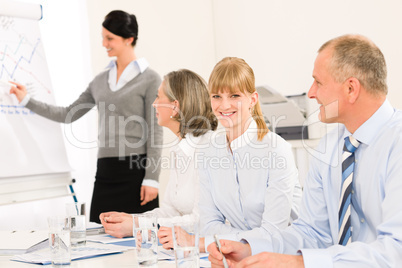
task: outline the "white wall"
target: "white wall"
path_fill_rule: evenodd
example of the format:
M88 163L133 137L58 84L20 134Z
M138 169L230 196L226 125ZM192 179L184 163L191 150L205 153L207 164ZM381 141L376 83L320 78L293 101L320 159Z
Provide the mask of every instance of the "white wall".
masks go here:
M54 1L46 1L42 2L44 13L43 21L40 24L43 37L50 74L55 94L56 104L62 106L67 106L77 99L81 93L85 90L88 84L92 79L91 59L88 32L89 32L86 5L85 1L75 0L71 1L58 0ZM92 193L94 176L96 169L96 161L92 160L97 156L97 113L93 110L82 118L71 124L67 125L61 124L69 161L72 168L72 177L76 179L74 186L78 201L90 203Z
M399 13L402 9L402 1L396 0L378 1L356 0L352 1L344 0L335 1L307 0L302 1L292 0L272 0L268 1L260 0L220 0L213 2L215 26L216 54L218 59L228 56L235 56L244 58L255 71L257 85L262 84L268 84L278 91L288 95L307 92L312 82L312 70L317 50L324 42L337 36L349 33L357 33L365 35L376 43L382 51L387 61L388 69L389 99L395 107L402 108L402 81L399 77L402 70L402 33L399 29L402 24L402 17Z

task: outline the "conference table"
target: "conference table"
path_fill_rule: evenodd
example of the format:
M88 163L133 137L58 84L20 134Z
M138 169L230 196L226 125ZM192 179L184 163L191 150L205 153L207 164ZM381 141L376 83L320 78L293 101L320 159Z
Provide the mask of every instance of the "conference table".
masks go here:
M86 259L72 261L70 267L73 268L107 268L114 267L118 268L123 267L138 267L136 259L136 254L134 249L131 249L122 253L121 253L102 256ZM19 267L24 268L33 268L42 266L43 267L53 267L50 265L45 265L45 266L34 264L25 263L13 261L9 259L13 256L7 255L0 255L0 268L15 268ZM175 267L175 261L158 261L158 268L171 268Z

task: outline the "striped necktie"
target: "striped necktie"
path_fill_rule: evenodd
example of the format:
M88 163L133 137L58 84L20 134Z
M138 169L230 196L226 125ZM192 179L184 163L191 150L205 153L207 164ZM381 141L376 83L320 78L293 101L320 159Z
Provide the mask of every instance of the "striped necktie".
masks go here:
M355 163L355 157L354 153L360 144L356 139L351 136L345 138L345 140L342 157L342 184L340 201L339 206L339 234L338 243L345 246L351 242L352 231L351 220L351 206L352 188L353 174Z

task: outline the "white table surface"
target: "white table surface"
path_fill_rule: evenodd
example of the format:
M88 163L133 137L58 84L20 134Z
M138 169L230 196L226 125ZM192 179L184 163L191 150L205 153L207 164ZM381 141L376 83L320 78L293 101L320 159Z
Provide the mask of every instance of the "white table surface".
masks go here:
M72 261L70 267L73 268L107 268L134 267L138 267L136 260L136 255L134 249L122 253L96 257L87 259ZM41 267L48 268L52 267L52 265L41 265L10 261L11 255L0 255L0 268L13 268L17 267L28 268L28 267L35 268ZM157 263L159 268L171 268L175 267L175 261L161 261Z

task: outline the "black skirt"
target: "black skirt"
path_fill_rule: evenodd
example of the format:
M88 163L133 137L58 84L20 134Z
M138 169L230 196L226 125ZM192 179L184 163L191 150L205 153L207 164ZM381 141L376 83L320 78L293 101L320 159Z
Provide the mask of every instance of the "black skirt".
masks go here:
M105 212L113 211L131 213L142 213L158 207L159 205L158 197L141 207L140 194L141 187L145 174L145 168L138 165L133 164L133 160L128 157L121 159L117 157L111 157L109 158L99 158L97 164L97 168L92 199L90 215L90 221L100 223L99 217L100 213ZM145 160L146 155L135 155L137 161Z

